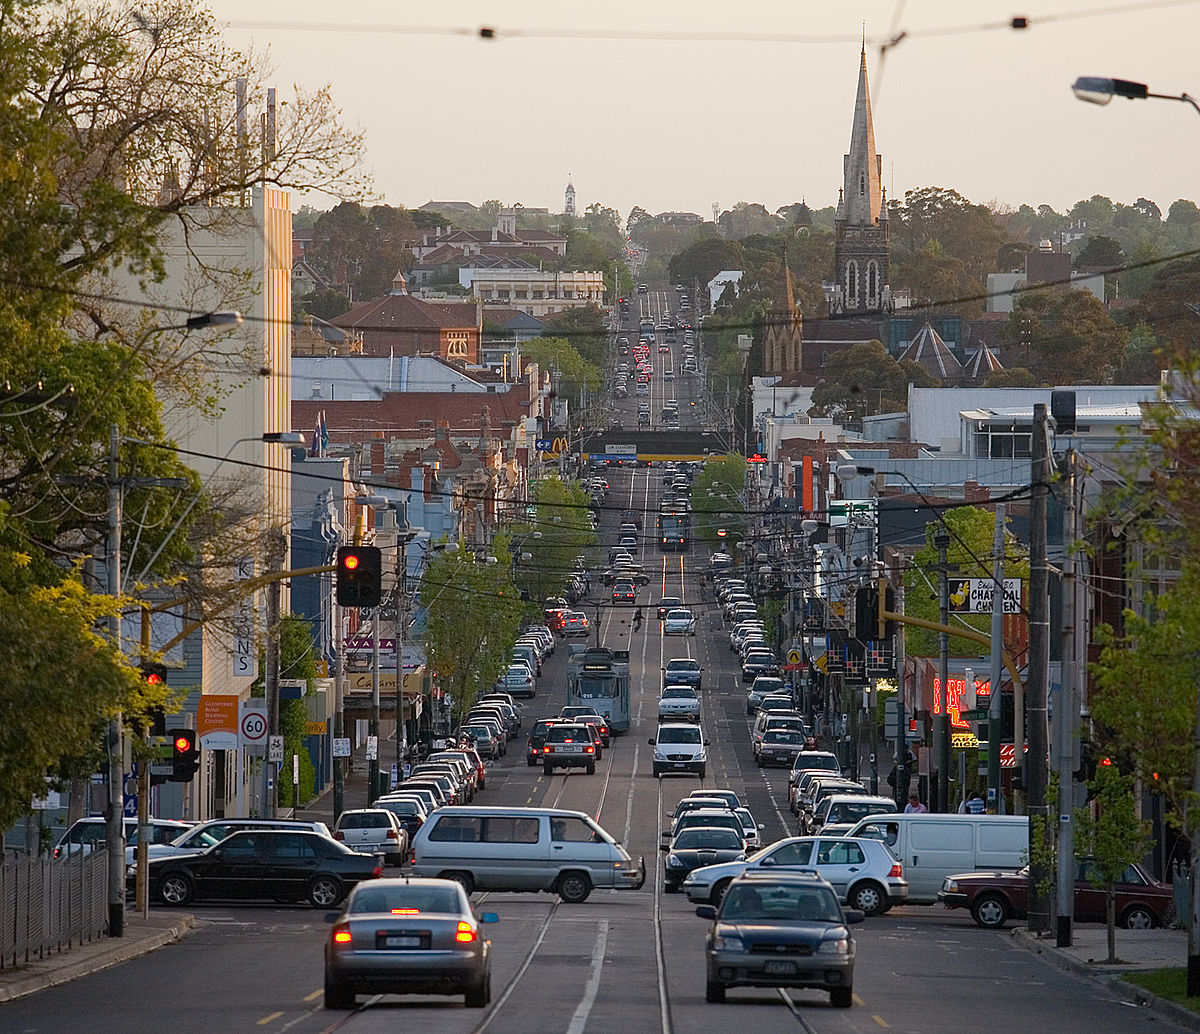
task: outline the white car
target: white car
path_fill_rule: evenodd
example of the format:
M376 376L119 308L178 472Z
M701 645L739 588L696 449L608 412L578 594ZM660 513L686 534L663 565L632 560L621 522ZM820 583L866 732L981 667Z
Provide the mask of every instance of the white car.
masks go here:
M700 717L700 701L694 690L690 686L674 685L664 689L658 703L658 717L660 721L673 720L689 720L698 722Z
M664 620L663 635L696 635L696 619L692 611L682 608L669 610Z

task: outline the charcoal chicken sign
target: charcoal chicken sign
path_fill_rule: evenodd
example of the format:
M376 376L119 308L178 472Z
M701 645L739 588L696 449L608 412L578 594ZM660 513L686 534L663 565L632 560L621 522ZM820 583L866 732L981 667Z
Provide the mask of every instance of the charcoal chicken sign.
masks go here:
M953 578L949 580L949 593L950 611L958 613L991 613L995 584L991 578L958 579ZM1004 581L1003 614L1019 614L1021 609L1021 578L1005 578Z

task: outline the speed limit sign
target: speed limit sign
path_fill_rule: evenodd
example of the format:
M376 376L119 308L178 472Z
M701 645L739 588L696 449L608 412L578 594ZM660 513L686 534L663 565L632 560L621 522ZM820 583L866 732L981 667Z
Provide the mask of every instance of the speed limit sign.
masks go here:
M241 745L250 747L263 746L267 739L267 715L264 711L246 709L242 714L239 728Z

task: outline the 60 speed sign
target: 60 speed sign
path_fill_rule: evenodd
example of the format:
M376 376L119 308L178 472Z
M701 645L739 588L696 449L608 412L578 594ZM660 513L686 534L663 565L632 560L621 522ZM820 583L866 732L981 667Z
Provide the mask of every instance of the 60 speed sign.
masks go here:
M243 746L260 746L265 744L267 739L267 717L265 711L251 710L245 710L242 715L240 723L240 739Z

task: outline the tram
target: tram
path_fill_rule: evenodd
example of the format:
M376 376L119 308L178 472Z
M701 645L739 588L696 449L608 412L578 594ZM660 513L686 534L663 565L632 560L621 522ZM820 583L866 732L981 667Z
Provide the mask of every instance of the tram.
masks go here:
M628 732L630 726L629 650L614 650L604 647L593 647L572 658L568 666L567 687L567 704L574 706L591 706L599 714L606 716L613 734Z

